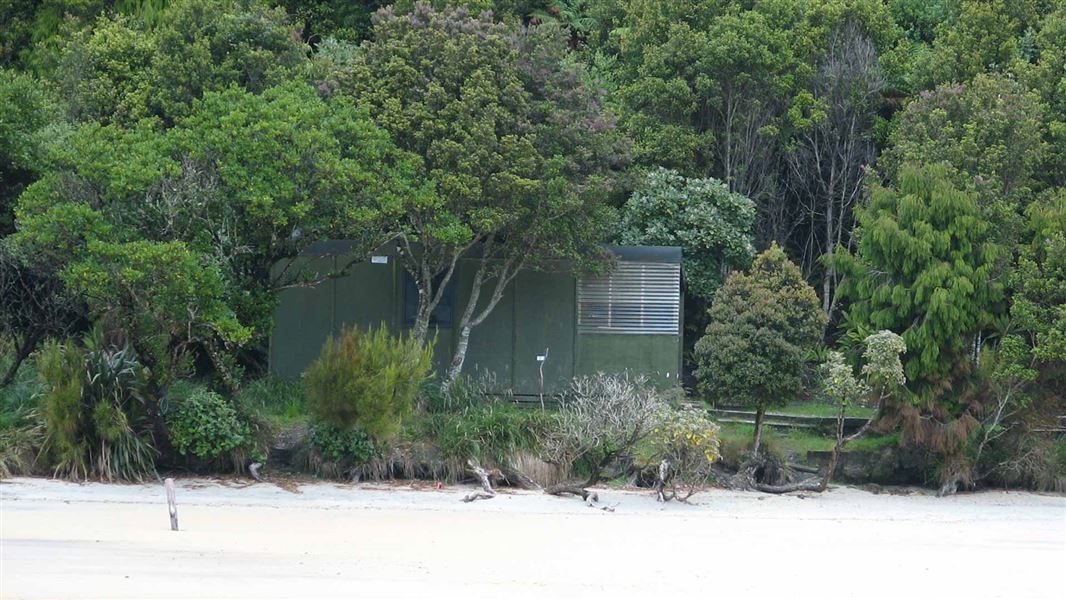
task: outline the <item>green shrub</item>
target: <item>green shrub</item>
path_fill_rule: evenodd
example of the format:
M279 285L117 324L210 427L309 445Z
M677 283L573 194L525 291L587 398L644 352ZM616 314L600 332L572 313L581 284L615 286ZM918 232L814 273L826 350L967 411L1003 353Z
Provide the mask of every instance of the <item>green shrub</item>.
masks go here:
M361 331L356 328L345 329L339 337L331 337L326 343L320 356L308 368L303 377L310 413L315 421L341 429L358 428L377 440L389 439L400 430L404 416L410 412L413 402L431 368L432 347L422 347L416 340L391 337L387 329L383 326L375 330Z
M99 333L95 332L87 337L83 348L72 342L46 344L38 354L39 373L45 389L41 397L41 410L46 432L45 449L54 462L56 474L78 479L99 478L107 480L143 480L146 476L155 474L154 460L156 453L152 438L150 421L144 397L148 374L130 347L119 348L104 344Z
M434 439L441 453L446 457L463 461L470 458L499 465L508 464L518 452L539 453L549 435L554 431L556 422L553 414L537 409L526 409L500 401L484 401L478 405L471 405L455 413L442 413L427 415L423 424L426 434Z
M175 384L168 395L173 403L167 418L171 443L181 455L192 455L203 460L212 461L247 445L252 441L248 425L240 419L238 412L222 396L203 387L189 384Z
M299 382L275 376L268 376L247 383L234 397L233 401L240 411L261 416L280 423L291 423L307 420L307 405L304 387Z
M323 461L335 463L343 468L366 464L373 458L375 451L375 445L367 434L357 429L344 430L326 425L319 425L311 428L308 435L308 442L317 450Z
M676 497L684 501L708 482L712 476L711 467L721 456L720 437L720 427L709 418L704 410L689 406L664 410L658 424L649 437L652 458L655 465L661 464L666 467L665 472L660 471L660 498L665 500ZM672 487L672 494L665 496L664 487Z

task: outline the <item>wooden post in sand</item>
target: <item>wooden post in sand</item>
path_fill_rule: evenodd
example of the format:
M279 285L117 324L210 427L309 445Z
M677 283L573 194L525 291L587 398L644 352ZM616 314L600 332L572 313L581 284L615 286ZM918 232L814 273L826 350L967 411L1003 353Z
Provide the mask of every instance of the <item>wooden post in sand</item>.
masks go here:
M164 481L164 485L170 518L171 531L179 531L176 502L176 496L174 482L173 478L166 478Z

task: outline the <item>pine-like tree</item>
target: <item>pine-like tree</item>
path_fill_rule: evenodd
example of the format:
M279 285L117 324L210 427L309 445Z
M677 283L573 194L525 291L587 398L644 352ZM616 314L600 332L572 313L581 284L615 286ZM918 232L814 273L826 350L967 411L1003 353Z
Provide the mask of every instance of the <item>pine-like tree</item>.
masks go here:
M944 165L926 166L904 164L894 187L874 187L868 206L858 212L858 251L841 262L847 278L841 292L852 303L846 314L849 338L861 339L874 330L885 329L900 332L908 348L904 360L910 396L889 411L902 425L902 441L932 454L943 493L953 493L960 483L973 483L975 474L967 451L981 427L982 406L980 393L969 376L980 353L984 334L1003 307L1002 250L993 240L992 224L980 212L975 193L957 189Z
M990 241L990 225L980 214L975 194L955 188L944 166L904 165L894 188L874 187L869 204L858 212L858 247L856 255L846 256L840 263L848 275L841 291L851 304L847 312L847 324L853 339L861 339L873 331L884 329L900 332L908 348L904 363L908 379L916 384L914 391L928 398L972 352L978 335L989 326L1003 299L1003 286L996 276L1002 254L1000 247Z

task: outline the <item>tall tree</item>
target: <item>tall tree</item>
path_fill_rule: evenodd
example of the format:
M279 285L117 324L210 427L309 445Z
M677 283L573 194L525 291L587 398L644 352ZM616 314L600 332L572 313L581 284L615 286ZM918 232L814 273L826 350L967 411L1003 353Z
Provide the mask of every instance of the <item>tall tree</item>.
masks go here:
M823 310L831 320L836 309L839 275L831 262L836 247L851 248L852 211L862 196L865 170L873 161L876 154L874 135L877 109L884 81L874 44L855 22L849 21L834 31L811 83L811 94L803 97L808 104L802 110L809 123L798 129L793 149L787 157L790 170L789 187L799 200L806 238L802 243L802 263L809 272L821 260L821 298Z
M902 165L894 187L873 187L869 204L858 211L857 248L855 255L842 255L839 262L846 275L840 291L851 303L845 320L857 340L880 328L900 332L908 348L904 361L907 376L919 398L926 400L942 392L960 364L969 360L982 332L990 325L1003 297L1003 283L996 278L1001 248L991 241L991 224L982 218L975 193L958 189L951 180L948 169L939 165L923 166Z
M942 165L918 166L903 164L893 188L874 187L869 205L859 212L857 254L841 261L846 275L841 291L852 303L845 315L850 337L855 341L880 328L900 332L907 349L903 362L908 381L908 394L894 403L890 412L902 422L902 440L937 457L944 491L953 492L959 481L970 480L970 470L964 449L982 427L982 396L971 375L981 355L986 332L1003 309L1003 281L997 276L1002 249L995 243L991 224L981 216L976 193L959 189L951 180L949 169Z
M792 208L796 200L787 194L787 155L794 146L797 133L811 124L811 89L820 58L827 53L837 32L850 22L881 54L876 60L893 55L900 33L882 2L826 0L812 3L789 0L756 3L737 1L694 3L682 0L630 0L624 3L625 13L601 47L617 54L618 97L623 108L622 123L635 139L635 157L638 162L673 168L688 176L712 176L726 182L730 189L755 200L759 207L758 241L790 242L800 221ZM844 49L834 55L838 62L848 55Z
M454 358L444 378L450 382L461 370L471 331L491 313L518 272L551 259L581 260L582 249L602 238L608 215L604 199L612 180L612 170L626 159L625 146L602 105L601 92L588 86L581 66L568 59L567 32L556 25L528 26L494 21L490 12L474 16L464 8L437 9L419 2L408 15L384 9L374 16L374 38L353 54L337 52L319 59L333 62L323 70L329 75L322 84L371 107L372 116L388 130L399 147L420 158L422 178L434 187L435 193L410 197L400 237L405 267L415 281L420 295L413 336L425 341L432 313L453 277L460 256L478 258L468 302L459 315Z
M716 292L732 270L748 268L755 253L752 237L756 211L755 203L740 194L729 192L726 184L711 178L687 178L672 170L660 168L649 172L622 208L621 223L618 241L624 244L672 245L681 246L685 287L685 352L689 351L707 325L707 310Z
M254 94L236 88L207 94L173 128L160 132L156 119L141 120L133 130L114 125L84 124L52 145L49 172L19 197L17 232L10 240L38 262L52 265L72 288L85 296L94 315L126 329L134 341L153 341L158 351L140 354L165 357L176 366L183 349L199 345L217 355L214 343L239 346L266 336L277 289L294 281L271 279L271 268L277 260L297 254L303 245L320 238L341 237L363 241L368 251L388 238L394 220L412 191L413 166L366 114L342 99L323 101L309 84L295 82Z
M702 392L713 401L737 402L754 406L756 413L753 454L759 453L763 418L768 407L782 406L793 400L802 389L804 372L809 354L820 345L827 321L813 289L806 283L798 267L789 260L781 248L774 244L756 258L749 273L734 272L718 292L710 309L710 320L705 336L697 342L695 350L698 367L696 374Z

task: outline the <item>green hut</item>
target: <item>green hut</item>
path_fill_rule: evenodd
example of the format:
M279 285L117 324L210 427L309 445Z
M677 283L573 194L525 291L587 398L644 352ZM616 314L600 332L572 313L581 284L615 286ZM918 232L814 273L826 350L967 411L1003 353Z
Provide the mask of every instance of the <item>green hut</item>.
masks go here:
M581 277L561 263L539 270L522 271L509 286L497 307L483 323L472 330L463 372L492 374L500 389L507 388L518 397L563 391L573 377L598 372L623 372L643 374L662 384L677 383L681 367L681 248L675 247L613 246L606 248L616 259L608 273ZM283 290L276 310L269 354L271 371L282 376L298 377L319 353L326 339L348 325L371 327L384 323L394 332L412 327L417 307L417 290L395 247L386 246L368 258L350 266L344 276L327 279L313 286L293 287ZM453 280L431 320L437 336L435 363L439 371L451 361L459 312L465 307L477 259L460 259ZM341 241L315 242L296 258L275 264L275 276L336 273L350 263L353 244Z

